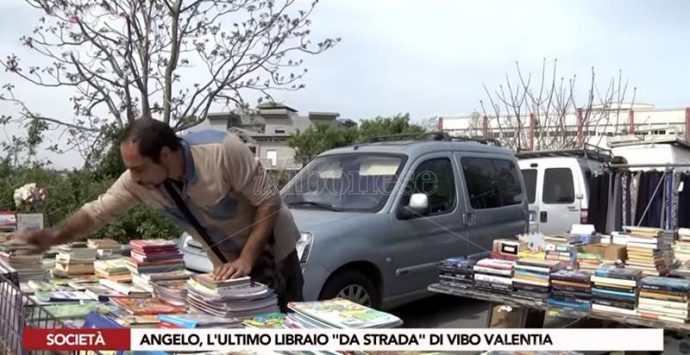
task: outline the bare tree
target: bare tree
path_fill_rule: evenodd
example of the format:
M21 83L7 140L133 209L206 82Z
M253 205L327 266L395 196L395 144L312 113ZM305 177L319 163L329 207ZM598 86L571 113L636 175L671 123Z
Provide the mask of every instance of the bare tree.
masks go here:
M340 39L328 39L312 44L309 18L318 0L300 9L294 0L26 0L28 4L43 12L32 34L21 37L22 44L49 61L47 66L25 65L19 56L12 54L0 61L7 71L38 87L66 87L72 90L73 117L58 117L34 111L20 98L15 96L13 84L4 85L5 92L0 98L17 104L21 112L16 117L2 116L2 122L39 120L48 124L51 129L62 128L74 137L73 142L85 139L105 139L104 127L118 128L142 115L159 118L180 131L204 121L214 101L244 107L248 105L243 98L252 91L270 100L272 90L296 90L305 87L301 80L307 71L303 66L302 55L322 53L335 45Z
M567 78L558 76L556 59L551 68L547 68L547 63L544 59L539 80L534 83L531 75L524 76L518 62L516 62L516 77L512 79L506 74L506 82L491 92L485 85L484 90L489 101L488 110L484 100L480 100L484 118L488 121L492 131L497 130L499 140L505 145L517 150L551 150L573 148L585 145L593 135L597 135L597 145L601 143L605 136L602 132L613 127L613 132L622 132L621 111L628 112L634 103L636 89L633 89L633 99L628 108L623 106L628 87L628 82L623 83L622 74L619 70L617 78L611 79L604 92L599 89L594 68L592 68L586 99L579 102L575 98L577 76Z

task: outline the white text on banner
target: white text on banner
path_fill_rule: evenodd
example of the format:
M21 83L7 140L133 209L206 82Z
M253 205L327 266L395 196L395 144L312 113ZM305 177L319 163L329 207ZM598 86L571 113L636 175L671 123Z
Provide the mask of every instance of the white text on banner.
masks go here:
M524 350L541 351L562 351L566 350L581 351L663 351L663 329L370 329L362 330L340 329L147 329L131 329L131 350L188 351L200 350L217 351L240 351L244 350L265 351L317 351L321 350L340 351L479 351L491 350L512 351Z

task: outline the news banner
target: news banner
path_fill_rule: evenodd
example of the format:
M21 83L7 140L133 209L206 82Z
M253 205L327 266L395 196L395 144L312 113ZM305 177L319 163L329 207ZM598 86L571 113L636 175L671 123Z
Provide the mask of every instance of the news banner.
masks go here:
M23 343L26 350L72 351L83 350L182 351L242 351L250 349L256 351L392 351L396 352L413 351L556 351L663 351L663 329L442 329L369 329L363 330L339 329L128 329L25 329Z

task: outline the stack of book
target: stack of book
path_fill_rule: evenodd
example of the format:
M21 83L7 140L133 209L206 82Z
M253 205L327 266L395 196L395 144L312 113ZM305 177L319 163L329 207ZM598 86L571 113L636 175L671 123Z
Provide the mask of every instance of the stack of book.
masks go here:
M460 257L458 258L450 258L443 261L439 266L439 278L440 284L450 287L466 289L474 287L474 272L473 268L476 263L476 261Z
M176 314L185 313L186 311L185 307L179 307L164 303L157 299L153 298L112 298L109 302L121 308L130 315L137 316L147 315L154 316L162 314Z
M187 314L166 314L158 315L159 322L159 328L175 329L196 328L242 328L242 320L235 318L230 318L220 317L202 313L189 313Z
M592 284L592 310L597 311L608 312L629 315L636 315L636 305L639 280L641 276L641 270L622 268L614 266L601 266L591 278Z
M581 271L567 270L562 269L555 272L550 275L551 291L547 300L547 304L558 307L570 308L583 311L589 311L591 307L592 294L591 293L590 274Z
M173 305L180 306L186 305L187 287L187 280L173 280L171 281L156 281L152 282L153 294L154 296L162 301Z
M276 294L266 285L253 281L248 277L216 281L212 273L195 275L187 281L187 303L190 308L196 311L222 317L247 319L253 317L258 314L278 311L278 303Z
M588 272L592 273L602 265L602 256L597 254L584 252L577 252L577 264L579 270Z
M146 289L152 291L150 280L147 281L144 275L149 274L172 273L185 270L183 255L179 250L177 245L172 241L161 239L153 239L149 240L136 240L130 241L131 251L131 256L128 260L128 266L132 273L133 283L136 280L138 286Z
M68 244L58 246L56 249L58 253L55 259L55 267L53 270L53 276L58 277L70 278L75 276L92 275L95 273L94 264L97 253L95 249L88 248L87 243L83 242L73 242Z
M674 254L675 259L681 264L683 264L690 261L690 229L686 228L680 228L678 231L678 237L673 246Z
M4 247L0 251L0 258L8 267L12 269L12 273L16 272L16 274L20 283L24 283L30 281L30 280L41 281L45 280L48 276L44 265L41 260L41 255L34 255L28 254L30 246L16 245Z
M561 262L572 266L576 265L577 261L577 247L570 245L551 245L546 251L546 260L552 260Z
M512 292L512 279L515 262L513 261L487 258L478 261L474 267L474 276L475 288L482 290L499 293L508 294Z
M159 282L178 281L185 281L189 279L194 273L187 270L177 270L175 271L166 272L158 273L152 273L136 274L132 276L132 282L141 288L155 292L155 284Z
M679 323L686 323L688 320L688 312L690 309L689 297L690 293L690 280L676 278L647 276L640 281L640 293L638 303L638 313L644 318L655 320Z
M111 290L123 295L123 297L132 298L151 298L151 292L143 289L131 283L120 282L107 279L100 279L99 282L100 285L108 288Z
M116 258L118 259L98 260L94 262L95 275L102 278L124 283L131 282L131 273L128 267L127 260L126 258Z
M402 320L394 315L373 309L342 298L337 298L329 300L308 302L294 302L287 304L291 312L287 315L286 320L287 325L291 328L311 328L360 329L387 328L399 327L403 324Z
M656 276L664 275L668 274L670 263L669 257L675 234L666 232L660 229L641 227L624 227L628 235L626 250L627 250L627 258L626 265L633 268L641 270L643 275Z
M98 258L103 259L118 255L122 249L121 245L116 241L112 239L107 238L105 239L87 239L87 244L89 248L96 249Z
M521 258L517 260L513 273L512 284L515 291L515 295L522 298L544 301L549 296L550 278L550 274L558 270L562 269L563 265L560 261L532 259Z

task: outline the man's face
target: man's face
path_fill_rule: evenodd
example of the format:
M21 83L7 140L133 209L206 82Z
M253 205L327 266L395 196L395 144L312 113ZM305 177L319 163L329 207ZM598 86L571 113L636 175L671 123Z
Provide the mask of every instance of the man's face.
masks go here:
M159 163L154 162L151 158L142 156L139 152L138 145L128 141L121 144L121 155L124 165L130 172L132 178L139 184L150 188L160 186L168 176L168 169L166 165L170 155L170 151L167 147L163 147L159 158Z

